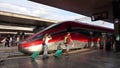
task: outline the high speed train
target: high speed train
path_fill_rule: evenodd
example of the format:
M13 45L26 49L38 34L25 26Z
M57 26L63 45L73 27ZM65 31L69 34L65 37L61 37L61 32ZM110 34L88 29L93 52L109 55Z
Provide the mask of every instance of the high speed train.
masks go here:
M62 22L54 24L36 33L21 41L19 43L18 47L19 51L25 54L30 54L34 52L35 51L39 51L41 53L43 50L42 39L43 37L46 33L51 35L52 37L52 38L49 42L48 47L48 51L52 51L57 50L57 46L60 44L61 44L61 48L64 49L65 49L65 46L63 42L64 38L64 36L68 33L66 32L70 32L71 34L72 39L74 43L74 44L73 48L71 45L70 48L70 49L74 49L83 48L87 46L89 42L96 43L98 44L99 40L99 39L98 35L103 32L106 33L113 33L113 29L107 28L102 27L98 26L91 25L84 23L73 21L64 21L66 22Z

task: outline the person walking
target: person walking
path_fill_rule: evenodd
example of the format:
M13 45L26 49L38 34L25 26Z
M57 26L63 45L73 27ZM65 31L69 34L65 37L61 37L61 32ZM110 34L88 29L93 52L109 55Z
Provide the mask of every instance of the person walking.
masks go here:
M10 35L8 35L5 39L5 47L10 47Z
M66 56L69 55L68 51L69 53L69 48L71 41L73 46L74 44L71 37L71 33L69 31L66 36L65 34L64 41L64 43L66 47Z
M45 34L45 36L44 36L42 41L43 43L42 42L43 48L43 59L49 58L48 57L48 41L52 39L52 38L49 34Z

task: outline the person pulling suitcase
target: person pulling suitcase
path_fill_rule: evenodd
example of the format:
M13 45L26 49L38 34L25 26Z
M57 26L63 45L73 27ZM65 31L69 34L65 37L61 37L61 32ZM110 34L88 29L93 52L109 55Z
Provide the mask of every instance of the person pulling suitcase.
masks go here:
M65 35L64 39L64 43L66 47L66 56L70 55L69 54L69 48L71 41L72 43L72 48L74 45L73 41L71 37L71 33L69 32Z
M42 42L43 40L42 46L43 44L43 59L49 58L48 57L48 41L52 39L52 38L49 34L45 34L45 37L44 35Z

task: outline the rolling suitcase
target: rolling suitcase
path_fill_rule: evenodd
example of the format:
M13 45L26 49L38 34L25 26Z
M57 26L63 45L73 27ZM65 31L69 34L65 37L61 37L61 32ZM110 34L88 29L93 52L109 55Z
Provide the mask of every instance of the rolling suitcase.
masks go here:
M60 57L61 53L62 55L62 50L57 50L54 55L56 57Z
M34 59L38 57L39 53L39 51L35 51L30 57L32 61L36 60Z

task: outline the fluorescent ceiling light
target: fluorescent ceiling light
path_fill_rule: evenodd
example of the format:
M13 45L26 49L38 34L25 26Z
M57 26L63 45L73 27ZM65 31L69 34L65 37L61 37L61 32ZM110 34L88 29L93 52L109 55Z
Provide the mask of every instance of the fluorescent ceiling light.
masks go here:
M17 34L17 32L0 32L0 34Z
M0 31L0 34L17 34L19 32L4 32ZM35 33L26 33L25 31L25 35L31 35Z
M25 35L31 35L35 33L33 33L25 33Z
M34 28L32 27L24 27L12 26L0 25L0 29L4 29L13 30L20 30L23 31L21 30L26 31L33 31Z
M0 32L0 34L17 34L17 32Z

